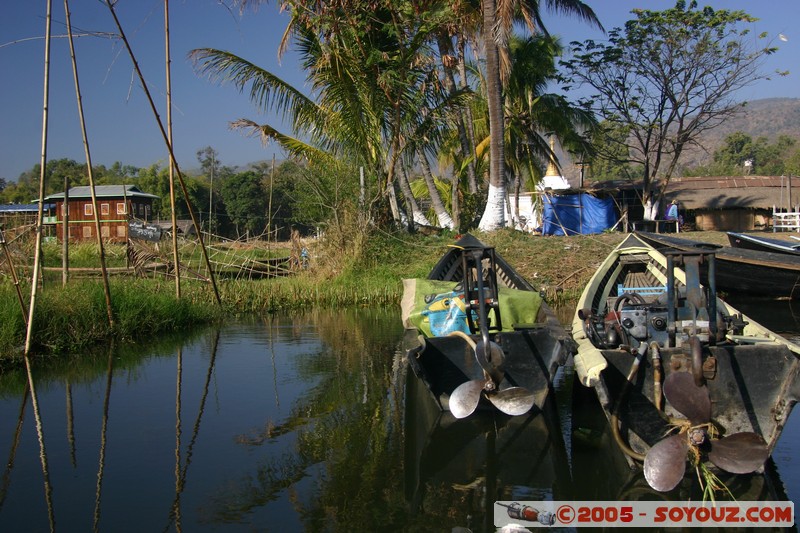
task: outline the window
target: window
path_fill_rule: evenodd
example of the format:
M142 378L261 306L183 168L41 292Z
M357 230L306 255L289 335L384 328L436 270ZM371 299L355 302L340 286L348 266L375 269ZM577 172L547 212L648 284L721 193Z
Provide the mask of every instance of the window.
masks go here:
M126 226L124 225L119 225L116 227L117 237L120 237L125 238L126 236Z
M92 237L92 230L91 226L87 225L86 225L84 226L83 227L83 236L86 240L87 239Z
M101 236L104 238L109 238L110 234L110 228L107 226L101 226Z
M144 205L142 204L138 204L138 211L139 215L144 215Z
M126 206L124 202L118 202L117 205L117 214L125 214L127 213Z
M93 214L93 207L91 203L88 203L84 205L84 214L87 216L92 216Z
M101 205L101 215L109 215L110 209L110 207L108 203L104 203L102 204Z

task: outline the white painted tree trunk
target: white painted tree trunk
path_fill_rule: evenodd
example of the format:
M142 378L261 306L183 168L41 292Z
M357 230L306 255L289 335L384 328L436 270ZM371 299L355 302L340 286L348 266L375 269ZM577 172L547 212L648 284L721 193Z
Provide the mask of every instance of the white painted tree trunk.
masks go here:
M484 231L493 231L505 227L505 218L504 213L506 194L506 190L504 185L498 187L490 183L488 193L487 204L482 218L479 224L479 230Z
M649 199L643 204L644 212L643 216L645 220L657 220L658 216L657 210L658 206L653 204L651 199Z

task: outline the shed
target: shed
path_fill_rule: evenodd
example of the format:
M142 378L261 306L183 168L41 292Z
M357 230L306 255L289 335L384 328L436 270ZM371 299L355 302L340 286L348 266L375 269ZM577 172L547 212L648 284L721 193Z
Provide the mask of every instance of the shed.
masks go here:
M742 231L765 229L771 226L773 209L796 211L796 202L792 202L789 197L790 190L795 199L800 195L800 181L797 177L773 176L747 176L688 177L672 178L665 194L665 204L677 199L688 221L693 219L697 230Z

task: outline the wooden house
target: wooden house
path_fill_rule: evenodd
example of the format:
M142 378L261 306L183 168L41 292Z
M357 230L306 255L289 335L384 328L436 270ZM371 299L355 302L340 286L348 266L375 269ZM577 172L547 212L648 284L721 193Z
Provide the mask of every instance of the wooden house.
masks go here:
M149 221L152 213L152 203L158 196L142 192L138 187L131 185L101 185L95 187L101 235L104 240L112 242L126 242L128 238L129 220ZM70 242L89 241L96 241L95 216L90 187L86 186L71 187L66 196L68 200L68 234ZM47 196L44 201L55 204L55 216L53 220L47 221L56 224L58 240L64 239L65 195L63 192Z

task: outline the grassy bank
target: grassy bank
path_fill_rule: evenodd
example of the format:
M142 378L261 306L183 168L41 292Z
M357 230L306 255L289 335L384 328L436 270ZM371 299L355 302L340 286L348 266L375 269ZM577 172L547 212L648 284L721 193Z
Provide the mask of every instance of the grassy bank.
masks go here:
M110 339L134 340L217 320L236 314L285 312L312 307L389 306L399 304L403 278L425 276L454 239L455 235L427 236L379 232L349 249L346 244L308 243L311 254L310 268L291 277L246 281L218 280L222 306L217 305L209 285L198 282L182 283L183 298L174 298L174 281L165 278L142 279L127 277L111 278L111 292L115 324L113 329L109 328L101 281L97 279L71 281L65 289L58 280L47 283L37 301L34 332L36 352L43 354L74 353L88 346ZM526 278L543 290L550 304L568 305L577 298L598 265L624 236L618 233L568 237L536 237L512 231L500 231L478 236L492 246ZM0 355L0 363L18 360L25 336L24 320L12 285L5 277L0 284ZM713 232L693 232L682 236L721 243L725 235ZM31 289L23 285L23 294L27 302Z

